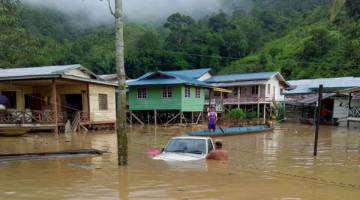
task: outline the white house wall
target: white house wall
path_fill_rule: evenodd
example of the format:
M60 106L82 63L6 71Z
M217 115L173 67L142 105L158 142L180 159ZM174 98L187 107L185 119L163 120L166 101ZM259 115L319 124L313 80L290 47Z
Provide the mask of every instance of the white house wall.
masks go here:
M337 118L341 121L345 121L348 115L349 106L348 105L348 98L346 97L336 97L335 96L334 101L333 118ZM352 106L360 106L360 100L352 100L351 105Z

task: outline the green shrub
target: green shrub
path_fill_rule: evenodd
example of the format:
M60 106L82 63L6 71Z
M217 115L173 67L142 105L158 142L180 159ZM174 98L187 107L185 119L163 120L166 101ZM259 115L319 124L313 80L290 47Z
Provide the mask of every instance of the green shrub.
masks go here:
M239 108L235 108L237 109L232 109L231 111L226 114L226 118L233 120L237 120L244 119L246 116L245 112L241 109Z
M257 112L253 111L251 112L247 112L246 115L246 119L252 119L257 118Z

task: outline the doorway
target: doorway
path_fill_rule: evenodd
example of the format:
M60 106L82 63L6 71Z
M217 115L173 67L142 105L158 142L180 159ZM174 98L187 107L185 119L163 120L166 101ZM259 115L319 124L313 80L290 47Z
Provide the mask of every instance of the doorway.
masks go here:
M73 120L75 116L76 112L84 110L83 109L83 107L82 94L65 94L64 97L64 101L65 101L63 105L65 105L64 108L64 110L66 114L68 120L73 121Z

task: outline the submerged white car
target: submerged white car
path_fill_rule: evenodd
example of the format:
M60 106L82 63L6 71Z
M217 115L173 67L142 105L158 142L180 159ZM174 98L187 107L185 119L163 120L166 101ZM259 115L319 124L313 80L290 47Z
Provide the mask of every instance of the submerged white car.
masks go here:
M175 161L193 161L198 160L205 159L207 155L210 151L214 149L214 145L213 140L209 137L202 137L184 136L179 137L175 137L170 140L161 153L153 158L154 160Z

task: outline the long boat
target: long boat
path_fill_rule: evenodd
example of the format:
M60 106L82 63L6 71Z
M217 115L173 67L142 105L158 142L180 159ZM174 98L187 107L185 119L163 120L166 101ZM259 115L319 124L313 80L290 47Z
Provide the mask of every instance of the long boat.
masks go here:
M188 132L187 135L192 136L208 136L213 137L230 136L243 134L248 133L253 133L270 131L274 129L274 127L266 125L256 125L254 126L241 127L221 128L217 128L214 132L212 131L207 130L203 130Z
M14 128L0 128L0 136L20 136L25 134L30 131L29 130L28 128L16 127L12 127Z

